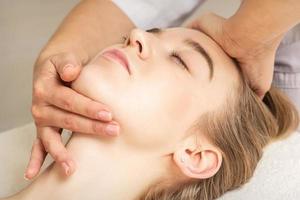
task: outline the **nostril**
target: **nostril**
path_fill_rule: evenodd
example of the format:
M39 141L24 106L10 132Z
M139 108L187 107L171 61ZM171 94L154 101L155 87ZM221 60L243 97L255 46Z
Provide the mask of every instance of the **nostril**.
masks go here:
M129 45L130 43L130 38L128 38L127 41L126 45Z
M141 54L142 50L142 46L140 42L138 41L135 42L139 45L139 51Z

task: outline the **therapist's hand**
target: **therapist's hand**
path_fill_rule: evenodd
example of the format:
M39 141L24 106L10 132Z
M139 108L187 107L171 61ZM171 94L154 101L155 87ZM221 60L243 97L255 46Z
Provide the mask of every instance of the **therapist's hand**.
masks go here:
M260 32L259 28L254 27L255 31L248 33L241 30L234 32L232 31L239 29L233 26L225 19L212 13L207 13L196 19L187 25L188 27L200 30L209 36L219 44L228 55L236 60L241 68L244 75L253 91L262 99L271 86L273 74L275 55L276 50L283 36L268 40L262 40L258 38L255 32Z
M61 53L56 55L44 58L40 56L35 65L33 79L33 88L32 111L37 131L37 138L33 145L30 160L25 174L25 178L30 179L34 177L38 174L46 156L47 152L53 157L56 162L60 164L66 175L72 174L75 169L75 163L71 156L67 151L61 140L61 130L66 129L77 132L97 135L104 134L110 136L114 136L118 135L119 127L117 123L112 120L112 115L109 111L108 107L98 102L96 102L76 92L67 86L69 83L77 78L82 68L82 62L72 53ZM108 129L110 124L117 125L117 129Z

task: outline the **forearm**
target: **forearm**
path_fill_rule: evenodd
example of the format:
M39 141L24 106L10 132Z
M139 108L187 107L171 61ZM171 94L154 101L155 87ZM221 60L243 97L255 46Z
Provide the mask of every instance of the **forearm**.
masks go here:
M243 40L246 46L252 46L246 42L260 41L266 43L275 39L281 36L291 28L295 25L300 22L300 0L243 0L242 4L236 13L230 18L226 21L225 25L226 31L233 37L237 37L233 40Z
M41 57L47 57L50 55L68 51L75 53L82 61L86 61L95 55L98 51L107 46L115 43L120 42L121 36L127 34L134 26L130 19L116 6L110 0L84 0L79 3L67 16L42 51Z

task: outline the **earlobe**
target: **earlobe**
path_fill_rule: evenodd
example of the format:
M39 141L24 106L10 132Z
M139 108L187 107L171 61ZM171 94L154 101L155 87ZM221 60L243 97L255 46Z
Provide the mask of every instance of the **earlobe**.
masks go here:
M183 147L174 152L173 158L176 164L179 168L183 174L191 178L201 179L205 179L211 177L217 173L221 165L222 161L222 156L220 151L212 146L205 146L207 147L196 148L192 149L191 147Z

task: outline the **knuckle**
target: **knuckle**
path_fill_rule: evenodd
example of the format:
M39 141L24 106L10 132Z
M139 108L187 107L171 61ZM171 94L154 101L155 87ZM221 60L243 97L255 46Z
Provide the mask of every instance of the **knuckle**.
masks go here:
M36 152L33 152L31 156L31 161L37 163L39 163L43 161L43 158L39 156L38 155Z
M33 145L35 146L33 147L38 147L42 145L41 142L42 141L38 138L35 139L37 140L35 140Z
M32 155L30 161L32 165L37 165L37 163L38 163L42 160L40 158L35 155Z
M57 62L59 59L59 55L61 54L54 54L56 55L52 55L49 60L50 61L52 65L56 67L56 66L58 62Z
M36 123L37 124L41 124L43 120L43 118L42 113L37 105L33 105L31 108L31 112L34 119Z
M75 56L74 52L68 52L65 56L66 60L71 63L76 64L78 64L76 54Z
M58 154L56 153L57 151L55 147L57 146L57 141L56 141L53 139L48 139L43 142L45 150L54 158L53 156L55 156L53 155L60 156L55 154Z
M33 98L36 99L43 99L45 95L44 88L43 90L42 86L39 85L41 84L36 84L38 83L34 84L33 89Z
M54 150L51 152L51 154L52 158L56 161L57 161L61 160L61 157L59 152Z
M62 162L66 160L66 155L64 151L62 150L58 150L60 151L53 151L51 155L56 162Z
M51 140L43 140L43 144L46 151L47 152L53 151L52 150L52 148L51 148L53 145Z
M31 108L31 112L33 117L35 118L40 115L38 109L36 105L32 105Z
M94 109L92 108L93 107L88 105L92 105L92 101L90 99L88 103L87 101L87 105L84 110L84 111L87 116L94 116Z
M102 132L104 128L101 124L96 122L92 122L92 133L98 133Z
M52 158L56 161L60 160L58 159L60 158L58 153L54 151L50 153Z
M38 157L35 155L31 155L30 161L28 162L30 162L30 166L38 166L40 162L41 164L42 160Z
M62 105L64 109L72 112L74 109L73 103L71 99L72 98L63 98L62 101Z
M73 117L67 116L63 119L63 125L64 125L66 129L75 130L76 126L75 128L75 124L72 118Z

